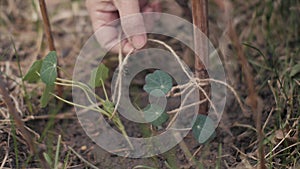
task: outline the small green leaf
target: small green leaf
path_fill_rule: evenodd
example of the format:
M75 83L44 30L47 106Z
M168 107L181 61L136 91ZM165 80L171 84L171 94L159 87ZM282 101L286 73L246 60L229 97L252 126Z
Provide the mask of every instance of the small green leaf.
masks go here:
M89 84L93 87L93 88L102 86L102 82L104 83L107 78L108 78L109 74L109 70L104 64L100 64L98 67L92 70Z
M152 105L148 105L145 109L144 107L144 117L147 122L151 122L152 125L156 126L160 126L168 120L169 116L168 114L164 112L164 110L159 106L154 104L150 104Z
M30 68L26 75L24 76L23 80L28 82L31 83L36 83L40 78L40 76L38 74L40 71L43 61L44 60L38 60L33 63L33 64Z
M51 157L45 152L43 152L43 155L45 159L48 164L48 165L52 166L53 164Z
M300 73L300 63L297 64L292 67L290 74L290 77L293 77Z
M171 76L163 71L159 70L156 70L154 73L147 75L145 79L146 81L146 83L143 88L146 92L150 94L151 92L152 91L156 89L160 90L165 94L166 94L171 90L172 86L172 80ZM156 97L161 97L161 93L156 92L154 93L152 93L152 95L155 94Z
M53 85L46 85L46 87L40 100L41 104L42 109L43 108L46 107L50 99L50 94L54 89L55 86Z
M169 118L169 115L166 113L164 112L160 115L162 116L160 116L155 120L151 122L152 125L157 126L162 126L162 124L166 122Z
M57 77L57 56L55 51L51 51L45 58L43 61L40 72L42 81L47 85L53 85Z
M195 122L193 127L192 128L192 132L194 136L197 140L200 143L204 143L211 139L215 136L215 128L214 123L211 118L210 118L207 116L199 114L197 117L196 122Z
M114 103L108 100L106 100L103 104L103 106L104 110L111 114L113 113L115 107L113 106L115 106Z

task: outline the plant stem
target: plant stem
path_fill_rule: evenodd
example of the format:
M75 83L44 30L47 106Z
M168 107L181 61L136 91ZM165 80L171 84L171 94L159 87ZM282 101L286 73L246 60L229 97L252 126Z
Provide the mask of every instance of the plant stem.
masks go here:
M58 163L59 159L58 161L60 148L61 140L61 135L59 135L58 138L56 150L54 164L54 168L57 169L58 169Z
M262 121L261 123L262 115L262 110L259 110L258 104L259 100L259 97L255 89L255 83L254 78L251 72L250 66L247 60L243 49L236 31L233 25L232 21L231 21L228 28L229 30L228 34L233 43L233 46L236 48L239 61L242 66L243 73L245 78L246 84L248 91L248 101L249 99L248 105L250 106L253 113L253 119L256 123L256 127L258 139L258 148L259 164L259 168L262 169L266 169L265 160L264 146L263 143L264 136L262 128Z
M208 78L208 74L205 66L208 66L208 40L201 35L197 29L199 28L201 32L202 32L208 37L209 32L208 27L208 4L207 0L192 0L192 8L193 22L195 26L194 28L194 32L195 60L195 76L201 79L204 78ZM199 114L207 114L208 108L208 102L199 106ZM210 95L210 89L209 91L210 86L205 86L204 90L207 95ZM204 93L200 92L200 100L206 99L205 98Z
M27 106L28 106L28 109L31 114L34 114L33 109L33 107L29 99L28 93L26 87L24 83L22 70L21 67L20 62L20 58L14 42L12 38L11 37L11 42L13 46L15 52L16 58L17 56L17 61L19 73L21 78L22 78L22 82L21 80L22 84L21 85L24 92L25 101Z

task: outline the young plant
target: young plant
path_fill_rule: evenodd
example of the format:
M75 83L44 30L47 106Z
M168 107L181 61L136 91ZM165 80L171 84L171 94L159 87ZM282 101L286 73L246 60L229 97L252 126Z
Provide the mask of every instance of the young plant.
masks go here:
M164 93L166 96L171 90L173 86L172 83L172 79L170 75L161 70L157 70L152 73L147 75L145 79L145 84L143 88L149 95L152 95L156 97L162 97ZM205 115L199 114L192 128L192 132L194 136L199 143L204 143L211 139L215 136L215 128L213 120L209 117ZM159 127L169 119L169 114L167 114L163 108L158 105L154 104L152 104L143 109L145 119L147 122L151 122L152 125ZM157 91L157 90L162 92L154 92Z
M125 137L127 138L127 134L123 125L121 121L117 115L115 117L113 114L115 106L108 98L104 84L104 82L108 77L108 68L104 64L100 64L97 68L93 70L91 74L90 85L93 87L98 87L102 86L105 94L106 99L103 99L94 93L90 86L87 85L80 82L59 78L57 76L57 56L55 51L51 51L43 60L39 60L34 63L29 70L28 73L24 76L24 80L30 83L34 83L40 80L46 85L46 87L41 98L41 107L46 107L49 101L51 96L53 96L59 100L71 105L90 110L96 111L111 119ZM83 105L79 105L70 101L64 99L57 95L52 92L55 86L56 85L70 87L77 87L84 91L88 100L92 106L98 104L94 103L90 97L90 93L98 100L103 107L102 109L98 106L88 107Z
M172 78L168 74L163 71L159 70L154 71L156 72L147 75L145 79L146 82L143 88L148 94L153 96L156 97L161 97L165 95L171 90L172 86ZM144 117L147 122L151 122L152 125L159 127L168 120L169 116L163 109L162 107L156 104L152 104L143 109L144 115Z

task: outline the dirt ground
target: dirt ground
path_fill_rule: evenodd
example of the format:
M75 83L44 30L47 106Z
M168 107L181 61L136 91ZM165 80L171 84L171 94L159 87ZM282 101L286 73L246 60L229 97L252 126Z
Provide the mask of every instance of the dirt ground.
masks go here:
M224 113L216 132L216 137L206 144L199 144L190 133L181 143L166 153L149 158L141 159L136 159L121 157L111 154L99 147L86 135L79 122L73 107L66 104L58 103L53 99L46 108L40 108L39 100L45 86L41 83L34 84L24 83L34 112L30 112L26 102L22 78L35 60L43 58L49 51L37 0L28 1L16 0L1 0L0 5L0 70L14 104L29 131L40 144L40 150L45 152L54 160L58 136L62 136L61 146L59 154L59 168L93 168L92 165L101 168L121 169L134 168L180 168L184 169L195 168L224 168L247 169L257 168L259 164L259 148L255 117L247 101L249 97L249 89L244 73L245 63L240 61L238 50L233 39L220 40L221 35L226 34L227 14L223 10L219 0L209 1L209 25L210 39L221 55L228 79L228 83L236 90L246 109L246 115L231 92L228 96ZM262 116L260 123L263 128L263 145L267 168L279 168L300 169L300 122L300 68L296 70L295 65L300 65L300 29L299 25L300 3L296 0L263 0L243 1L229 0L227 5L231 5L230 17L240 46L250 68L255 90L259 96L258 106L261 110ZM65 71L62 76L72 75L75 62L80 50L87 40L93 33L91 23L83 1L73 0L60 1L56 0L47 0L47 5L60 64ZM0 95L0 168L42 168L38 157L31 157L27 146L20 131L16 131L11 122L5 102ZM167 0L161 2L163 12L172 14L190 20L188 10L183 8L174 1ZM127 131L130 135L142 135L140 129L128 124ZM72 100L71 89L65 89L64 96L67 100ZM180 56L184 56L189 51L177 50ZM168 41L176 48L177 44L173 41ZM292 71L298 71L294 76L290 75ZM22 74L17 66L19 62ZM194 65L192 61L186 65Z

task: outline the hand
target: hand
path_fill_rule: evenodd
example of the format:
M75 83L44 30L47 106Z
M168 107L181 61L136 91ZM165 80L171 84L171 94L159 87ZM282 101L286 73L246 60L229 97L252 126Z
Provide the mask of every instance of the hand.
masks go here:
M158 3L148 4L148 0L86 0L86 4L92 23L94 30L96 33L96 37L100 44L109 50L109 49L113 52L118 52L121 44L123 54L126 53L133 49L141 49L146 43L147 39L145 27L144 23L144 19L140 12L152 12L157 11L159 7ZM121 16L121 23L122 31L126 34L129 39L123 40L120 45L118 42L119 31L116 25L109 25L109 23L119 18ZM134 17L126 17L126 16L134 14ZM96 32L100 28L101 28L102 32Z

